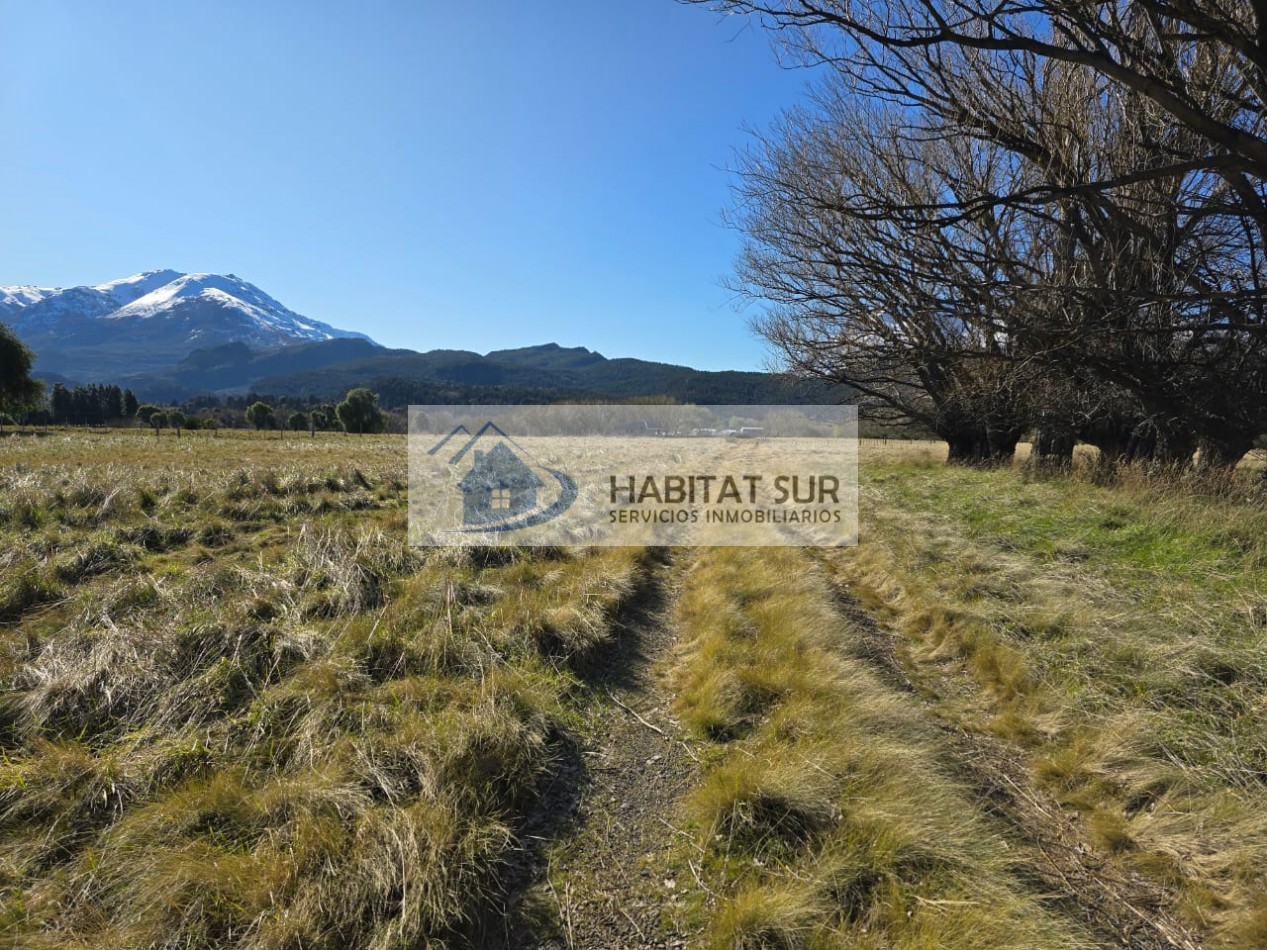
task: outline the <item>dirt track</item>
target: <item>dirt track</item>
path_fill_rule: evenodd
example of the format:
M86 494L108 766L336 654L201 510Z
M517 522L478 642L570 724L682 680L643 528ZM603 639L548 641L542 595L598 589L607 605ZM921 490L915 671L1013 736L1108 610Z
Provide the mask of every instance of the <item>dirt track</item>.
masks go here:
M677 637L666 618L675 563L664 558L653 563L646 578L613 621L614 646L595 657L581 672L591 692L591 737L555 779L558 785L543 804L556 813L542 823L558 825L557 839L536 849L535 880L528 894L522 895L498 944L515 948L675 948L691 945L688 935L675 931L674 921L685 888L696 886L694 881L678 881L665 873L666 854L677 832L671 823L676 804L691 786L698 768L691 741L670 714L672 698L662 679Z
M616 647L597 657L583 675L592 692L590 739L563 762L536 825L528 829L528 875L534 882L516 900L495 945L513 948L675 948L695 945L698 935L688 931L680 911L689 892L705 887L697 875L670 874L668 852L683 833L673 825L681 801L698 778L703 745L686 734L672 716L672 692L665 681L677 636L669 621L673 582L685 552L657 562L614 623ZM927 717L944 738L947 765L977 793L982 811L1001 821L1020 848L1033 856L1027 863L1034 889L1088 927L1107 946L1153 949L1199 947L1199 941L1166 910L1172 895L1136 875L1124 871L1090 845L1077 820L1037 787L1021 755L995 738L963 730L932 715ZM892 688L917 696L970 687L963 683L917 682L900 658L900 636L879 623L850 592L847 577L821 561L836 585L843 646L869 663Z

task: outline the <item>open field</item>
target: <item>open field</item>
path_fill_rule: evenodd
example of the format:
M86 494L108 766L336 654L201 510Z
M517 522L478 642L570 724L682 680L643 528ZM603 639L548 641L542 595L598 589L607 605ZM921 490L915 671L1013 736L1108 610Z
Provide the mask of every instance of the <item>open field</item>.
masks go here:
M407 546L404 437L192 435L58 431L0 443L0 943L22 947L1078 947L1260 946L1267 942L1267 516L1251 471L1216 495L1128 476L1117 482L941 466L937 443L862 443L861 545L855 549L412 549Z

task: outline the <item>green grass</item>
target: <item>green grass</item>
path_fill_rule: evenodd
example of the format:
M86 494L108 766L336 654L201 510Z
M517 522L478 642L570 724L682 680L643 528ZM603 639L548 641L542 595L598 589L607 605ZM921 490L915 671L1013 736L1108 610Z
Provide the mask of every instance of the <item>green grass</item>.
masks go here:
M1267 707L1262 700L1267 688L1267 510L1250 475L1213 492L1193 481L1159 482L1130 473L1111 485L1080 477L1035 479L1016 469L988 471L878 463L864 469L862 547L832 558L838 575L905 635L905 664L944 716L970 729L988 730L1023 749L1040 782L1081 817L1093 843L1121 864L1175 890L1177 906L1193 926L1236 944L1251 926L1264 895L1262 868L1267 860Z

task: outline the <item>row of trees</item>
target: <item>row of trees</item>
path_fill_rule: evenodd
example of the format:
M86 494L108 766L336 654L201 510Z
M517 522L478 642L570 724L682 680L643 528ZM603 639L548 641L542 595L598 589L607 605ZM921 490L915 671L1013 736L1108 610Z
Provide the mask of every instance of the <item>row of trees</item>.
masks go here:
M270 430L314 433L339 429L349 433L362 434L382 432L386 426L386 416L379 407L377 396L368 389L358 388L349 391L344 400L336 405L321 405L306 412L294 411L287 415L262 400L256 400L244 409L244 421L258 431ZM209 413L186 413L177 408L166 408L147 404L138 407L135 416L138 422L154 429L156 434L169 427L179 436L181 431L219 429L217 417Z
M748 236L737 270L736 289L768 305L756 325L791 371L856 387L872 411L922 423L948 441L955 461L1003 460L1030 431L1040 455L1067 459L1077 438L1101 447L1103 459L1144 458L1185 465L1198 446L1203 466L1230 466L1267 430L1267 313L1264 309L1267 157L1267 7L1239 0L1213 5L1174 0L1068 3L1057 0L697 0L762 19L797 57L822 67L814 101L785 115L741 160L735 222Z
M53 385L48 398L52 424L102 425L131 419L135 417L139 408L138 400L130 389L122 389L116 385L91 385L71 387L58 383Z
M73 387L55 383L45 403L43 386L31 376L34 356L7 326L0 322L0 424L8 418L37 418L40 423L87 425L99 425L132 421L153 428L156 434L167 428L180 431L220 428L221 422L213 411L219 400L203 398L195 401L184 409L140 404L131 390L114 385L95 384ZM365 388L354 388L337 405L320 404L305 412L296 410L287 415L257 397L243 408L241 419L257 430L288 428L293 431L326 431L338 428L356 434L384 432L388 417L379 407L377 395Z
M136 422L152 428L157 436L164 429L171 428L178 438L182 431L215 430L219 428L215 417L204 417L196 415L187 415L177 408L164 409L160 407L147 404L139 407L135 415Z
M344 400L332 407L324 406L314 409L309 413L293 412L285 420L285 427L293 431L322 431L339 427L348 433L359 434L377 433L385 429L386 417L378 405L378 397L367 388L354 388L348 392ZM262 401L256 401L246 409L245 418L257 430L282 428L281 419L272 406Z

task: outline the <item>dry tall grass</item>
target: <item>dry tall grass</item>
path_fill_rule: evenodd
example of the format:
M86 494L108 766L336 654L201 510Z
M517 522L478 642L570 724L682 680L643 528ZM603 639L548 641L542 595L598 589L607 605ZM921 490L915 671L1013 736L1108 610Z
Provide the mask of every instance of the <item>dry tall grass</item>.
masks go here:
M1070 947L1094 945L1077 923L1047 908L1043 895L1027 884L1026 863L1036 858L981 811L973 793L954 778L917 701L889 687L849 652L850 630L836 608L829 582L803 551L715 549L702 553L683 580L676 614L685 643L677 675L680 714L699 732L721 744L721 753L688 803L709 879L722 898L708 913L708 945L720 948L864 946L885 947Z
M642 567L642 552L422 552L405 547L404 444L393 439L155 439L134 433L91 438L86 446L75 433L44 440L0 440L8 466L0 472L0 669L5 691L0 713L0 931L9 944L30 947L416 947L449 941L498 893L502 865L576 714L568 698L578 687L568 662L605 641L608 614L626 597ZM96 452L108 460L81 464L80 454Z
M637 549L420 551L407 548L403 438L198 436L60 433L0 442L0 942L23 947L416 947L451 943L497 896L521 825L568 737L584 736L591 698L573 661L609 643L612 613L636 590L648 553ZM1217 484L1127 470L1109 485L1091 471L1071 477L944 468L933 444L863 445L862 545L846 552L715 549L680 558L673 615L683 637L674 672L679 714L704 739L703 780L683 804L694 837L684 858L701 877L691 897L707 942L720 947L1069 947L1096 942L1067 911L1070 894L1044 892L1033 845L984 806L943 745L947 727L1007 745L1109 865L1156 882L1196 931L1229 946L1267 946L1267 645L1267 508L1251 475ZM837 598L842 583L896 632L897 659L919 692L903 693L876 672Z

